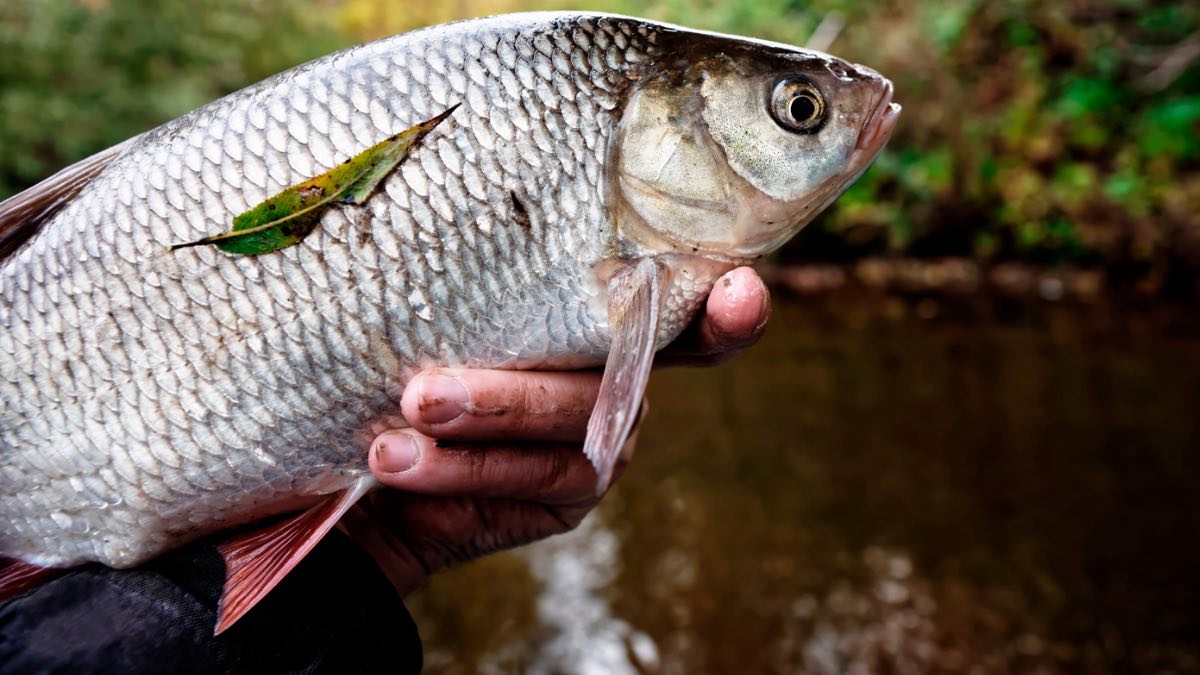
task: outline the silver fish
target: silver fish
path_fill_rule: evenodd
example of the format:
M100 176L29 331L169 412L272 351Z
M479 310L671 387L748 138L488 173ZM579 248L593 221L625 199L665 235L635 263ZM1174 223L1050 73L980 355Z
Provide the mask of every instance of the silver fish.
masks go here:
M0 430L0 555L11 560L0 574L0 589L23 589L51 570L93 562L124 569L204 535L279 514L300 511L288 533L241 540L224 549L229 567L221 628L227 627L287 572L269 553L310 547L373 484L366 460L370 440L382 428L404 425L397 404L407 379L433 365L525 369L607 368L585 447L605 487L641 399L653 353L680 334L720 274L780 247L863 172L888 140L899 112L889 81L870 69L804 49L609 15L532 13L461 22L400 35L331 55L245 88L76 165L0 205ZM456 104L462 104L362 204L329 209L301 244L259 256L233 256L205 246L169 251L168 246L225 231L237 214Z

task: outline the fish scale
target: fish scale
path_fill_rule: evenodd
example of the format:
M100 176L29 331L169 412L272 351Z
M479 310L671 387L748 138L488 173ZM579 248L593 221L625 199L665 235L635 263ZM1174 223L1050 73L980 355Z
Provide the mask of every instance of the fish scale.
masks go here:
M131 566L190 538L288 509L346 487L365 472L371 425L383 417L399 420L398 395L410 375L431 364L503 367L568 367L601 363L607 350L607 318L589 307L600 290L588 271L612 247L613 228L603 204L604 157L634 65L654 55L658 27L629 19L563 16L459 24L408 34L339 53L250 87L141 136L0 269L3 422L0 433L5 469L0 475L0 553L36 564L63 567L94 560L115 567ZM234 257L206 247L166 253L167 245L220 232L237 215L284 188L323 172L362 149L460 102L467 103L404 162L364 206L329 209L314 233L297 246L264 256ZM527 228L513 222L515 199L527 215Z

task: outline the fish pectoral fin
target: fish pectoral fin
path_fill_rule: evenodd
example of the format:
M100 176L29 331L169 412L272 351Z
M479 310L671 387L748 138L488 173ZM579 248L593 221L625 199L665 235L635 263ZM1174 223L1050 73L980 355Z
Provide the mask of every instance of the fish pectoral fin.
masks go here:
M351 506L376 483L373 478L367 477L361 479L350 488L332 495L306 511L263 528L239 534L217 548L224 559L226 567L226 578L218 608L218 615L214 635L218 635L230 627L250 610L292 570L325 535Z
M618 459L638 415L653 360L664 291L668 281L668 275L661 263L651 258L644 258L614 274L608 284L608 309L612 341L603 376L596 405L589 420L584 451L598 473L597 494L603 494L608 489Z
M66 571L65 569L43 567L18 560L0 557L0 601L11 598L29 589L33 588Z

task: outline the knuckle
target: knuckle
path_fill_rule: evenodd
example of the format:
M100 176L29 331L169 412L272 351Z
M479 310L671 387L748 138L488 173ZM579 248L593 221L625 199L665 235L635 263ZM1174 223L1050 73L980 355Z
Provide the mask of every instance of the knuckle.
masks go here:
M535 381L535 377L521 377L514 397L516 405L514 423L520 427L522 431L532 431L537 425L536 417L533 413L548 394L546 384Z
M475 452L463 450L462 455L462 460L465 466L465 471L468 483L473 486L490 486L503 477L498 472L498 463L490 452Z

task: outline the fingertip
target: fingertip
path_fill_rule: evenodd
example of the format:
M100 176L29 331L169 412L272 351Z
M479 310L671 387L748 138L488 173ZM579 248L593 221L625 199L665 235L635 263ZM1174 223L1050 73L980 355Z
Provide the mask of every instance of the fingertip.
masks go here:
M717 280L706 306L706 316L715 334L739 340L753 340L762 332L769 318L771 309L769 292L761 278L751 267L739 267L727 273Z
M419 417L420 407L420 395L418 391L421 380L427 371L421 371L405 383L400 402L401 414L408 424L415 424Z
M407 383L401 399L401 411L408 423L418 427L448 424L461 418L472 402L471 392L464 378L455 370L433 368L420 372Z
M376 437L369 454L369 466L373 474L383 483L394 487L399 475L411 471L418 465L425 454L425 446L431 440L410 429L393 429L381 433Z

